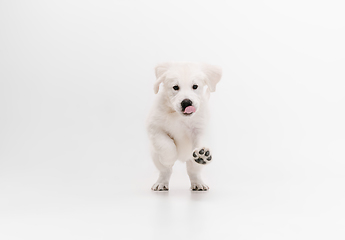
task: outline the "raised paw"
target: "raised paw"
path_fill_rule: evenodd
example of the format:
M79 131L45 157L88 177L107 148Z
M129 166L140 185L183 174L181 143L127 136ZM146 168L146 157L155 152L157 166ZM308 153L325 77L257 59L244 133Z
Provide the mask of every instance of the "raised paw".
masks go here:
M194 191L208 191L209 189L209 188L206 184L199 182L195 182L197 183L191 183L191 190Z
M155 183L152 187L151 190L156 191L167 191L169 190L169 186L168 183L157 183L159 182Z
M194 161L200 164L204 164L203 165L210 163L212 159L212 156L209 149L207 148L198 148L193 151L193 155Z

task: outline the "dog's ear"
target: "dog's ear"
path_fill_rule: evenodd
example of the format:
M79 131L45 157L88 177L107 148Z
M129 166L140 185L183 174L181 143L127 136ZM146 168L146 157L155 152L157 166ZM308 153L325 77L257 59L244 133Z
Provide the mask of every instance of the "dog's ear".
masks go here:
M154 85L154 93L156 94L158 93L160 84L162 83L165 78L167 70L169 69L170 65L170 63L160 63L162 64L158 64L155 68L156 81Z
M222 70L220 67L213 65L207 64L203 64L202 63L201 68L203 72L206 76L206 78L205 80L210 92L215 92L216 88L216 84L220 81L222 74Z

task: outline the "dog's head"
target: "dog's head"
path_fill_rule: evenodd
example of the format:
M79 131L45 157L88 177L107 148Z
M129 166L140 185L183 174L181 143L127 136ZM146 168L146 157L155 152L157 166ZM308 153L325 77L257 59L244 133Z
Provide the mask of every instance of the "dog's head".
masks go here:
M216 91L216 85L220 80L223 71L219 67L207 64L187 63L177 62L170 62L168 63L163 63L156 66L155 71L156 77L157 79L154 85L154 92L158 93L161 83L163 83L161 91L167 98L173 109L184 116L190 116L197 112L203 99L207 93ZM207 86L206 92L203 87Z

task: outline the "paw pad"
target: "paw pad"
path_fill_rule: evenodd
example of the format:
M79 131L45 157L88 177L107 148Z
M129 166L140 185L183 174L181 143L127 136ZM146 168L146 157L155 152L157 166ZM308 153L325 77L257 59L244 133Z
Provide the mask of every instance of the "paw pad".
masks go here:
M196 149L193 151L193 155L194 161L200 164L204 165L208 163L212 160L212 157L210 151L206 148L202 148L200 149Z

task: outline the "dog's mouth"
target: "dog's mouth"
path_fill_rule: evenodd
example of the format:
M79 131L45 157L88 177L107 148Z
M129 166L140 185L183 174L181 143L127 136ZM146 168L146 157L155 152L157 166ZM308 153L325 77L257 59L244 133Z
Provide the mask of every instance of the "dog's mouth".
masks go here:
M193 112L194 114L196 110L194 106L189 106L185 108L183 112L184 115L188 116L193 114Z

